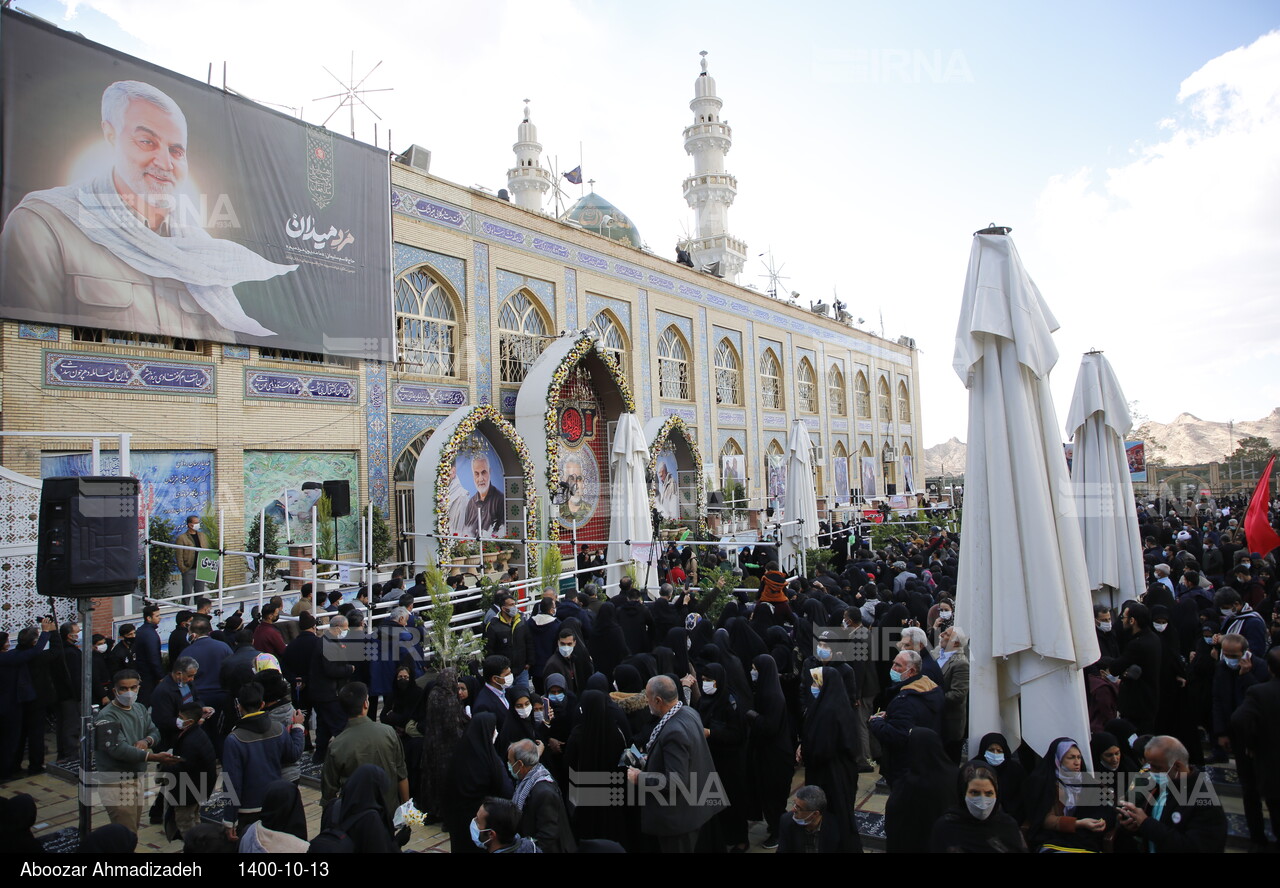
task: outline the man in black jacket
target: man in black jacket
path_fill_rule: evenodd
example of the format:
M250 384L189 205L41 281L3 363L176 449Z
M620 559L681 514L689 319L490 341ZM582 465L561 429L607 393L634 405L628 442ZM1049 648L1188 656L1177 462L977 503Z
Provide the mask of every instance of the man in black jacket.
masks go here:
M164 674L160 637L158 631L161 614L159 605L148 605L143 608L143 623L137 630L134 648L137 654L137 668L142 678L139 701L150 707L152 693Z
M1254 848L1267 847L1261 803L1264 799L1270 814L1273 834L1280 837L1280 677L1280 647L1274 647L1267 656L1271 679L1247 689L1243 702L1231 717L1230 725L1232 742L1240 774L1246 821Z
M620 588L619 594L614 600L617 622L621 628L631 654L648 653L652 651L655 622L652 614L642 601L640 590L634 587L629 577L623 577L619 584Z
M361 646L345 643L348 627L347 617L336 615L331 617L326 630L314 652L309 671L308 689L316 714L316 739L312 762L318 764L324 762L331 739L341 733L347 722L346 716L338 701L338 692L355 674L355 663L364 655Z
M130 623L120 625L118 642L110 649L106 655L108 673L113 676L121 670L137 670L137 656L135 647L136 627Z
M1119 825L1139 838L1144 850L1156 853L1224 853L1227 833L1227 820L1213 787L1206 776L1189 765L1189 751L1176 739L1169 736L1156 736L1146 744L1144 755L1157 782L1147 804L1136 804L1132 801L1122 801L1117 804Z
M533 839L543 853L575 853L577 848L569 817L558 787L550 772L540 762L543 749L541 742L524 739L510 745L507 752L508 768L517 782L512 800L520 811L519 834Z
M61 641L62 663L54 663L51 671L57 704L57 759L61 761L77 757L80 732L80 703L82 696L82 682L83 652L81 648L81 627L79 623L64 623L58 628Z
M168 641L168 661L171 666L182 656L184 649L189 645L189 627L194 614L189 610L178 611L175 628L170 633Z
M1113 673L1121 676L1118 702L1120 714L1134 724L1138 734L1153 734L1159 701L1159 687L1162 650L1161 642L1151 629L1150 609L1140 603L1132 603L1124 610L1123 627L1130 637L1115 665Z
M172 670L157 686L152 697L152 718L161 738L157 749L170 749L179 733L177 722L179 712L185 704L195 704L203 710L200 719L213 714L212 707L205 711L195 687L200 664L193 658L180 656L174 662Z
M52 673L62 670L63 665L60 639L56 633L45 635L34 626L27 626L18 635L17 651L21 652L36 649L40 650L28 663L31 686L35 696L23 703L20 714L15 712L0 714L3 718L20 718L22 725L22 737L27 749L28 763L27 775L36 775L44 772L46 722L51 709L57 704Z

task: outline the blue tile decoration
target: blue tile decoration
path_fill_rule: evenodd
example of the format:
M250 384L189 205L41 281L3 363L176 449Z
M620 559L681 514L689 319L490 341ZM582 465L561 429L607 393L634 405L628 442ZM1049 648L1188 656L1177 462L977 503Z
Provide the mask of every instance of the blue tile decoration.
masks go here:
M298 400L337 403L357 404L359 400L358 381L355 377L285 372L274 369L244 368L244 396L246 400Z
M212 396L216 395L216 379L213 365L171 361L157 361L127 356L44 350L44 386L51 388L129 391L152 393L170 393Z
M700 345L696 344L692 345L694 352L692 356L696 364L700 364L702 369L702 386L703 428L708 439L712 429L711 406L714 399L715 390L711 384L711 368L713 360L715 346L712 341L710 328L707 321L707 312L705 307L699 309L698 324L700 335L698 340L690 340L691 344L700 340ZM701 351L700 360L697 354Z
M717 412L717 423L721 425L726 425L738 427L745 427L746 423L746 414L745 410L733 409L719 409Z
M391 418L391 452L397 460L411 442L426 430L437 428L442 421L446 418L447 414L408 414L392 413Z
M551 319L553 327L552 333L556 333L557 315L554 283L513 273L498 268L495 273L496 281L496 291L500 304L512 293L521 288L526 288L536 296Z
M54 326L30 323L21 323L19 327L18 338L55 342L59 340L59 328Z
M501 389L499 395L500 412L507 414L514 414L519 393L519 389Z
M899 422L899 430L901 434L912 434L912 427L911 423L905 423Z
M663 405L661 409L661 414L663 417L672 416L677 416L689 423L695 423L697 418L695 408L691 407L680 407Z
M222 351L223 357L227 359L246 360L250 358L250 347L241 345L222 345Z
M453 206L441 201L433 200L408 189L393 187L391 197L392 212L435 223L458 230L470 231L472 222L470 212Z
M767 428L786 428L787 424L785 415L777 412L765 411L763 414L763 425Z
M806 319L790 317L768 306L751 305L737 298L618 260L612 260L570 244L522 229L512 223L499 222L402 187L396 187L392 189L392 211L417 219L470 233L479 238L502 243L533 253L556 256L577 266L683 298L698 304L720 308L739 316L764 322L780 330L791 330L854 352L887 361L900 362L908 361L897 351Z
M588 291L586 295L588 317L585 323L592 323L597 315L604 310L609 310L621 321L628 336L632 336L632 316L630 303L623 300L592 293ZM648 339L643 340L633 337L633 344Z
M581 329L584 323L579 319L576 272L573 268L565 267L565 275L566 323L569 328L576 329ZM627 331L630 327L628 322Z
M811 432L818 432L820 428L819 420L815 417L802 417L802 421L806 427Z
M649 308L648 291L644 289L638 289L639 336L636 342L643 343L643 365L640 369L643 389L642 408L642 419L646 422L653 414L652 378L654 374L649 363L649 343L651 343L649 325Z
M841 433L848 432L849 428L849 424L847 419L839 418L832 418L830 421L832 431Z
M869 434L873 433L873 423L869 420L857 420L857 432L865 434Z
M670 325L675 325L681 332L689 346L694 352L694 357L696 357L697 344L693 332L692 319L672 314L659 310L656 314L657 329L659 337Z
M479 404L491 404L493 390L492 341L493 331L491 322L492 310L489 277L489 263L488 246L480 241L473 241L474 287L471 303L474 308L476 321L477 371L476 376L477 400Z
M754 323L750 320L746 320L745 325L742 355L744 371L743 375L744 387L744 404L758 405L757 395L758 357L758 343L754 330ZM751 440L757 444L759 452L763 453L763 447L759 447L761 436L761 409L756 409L751 412L752 427L751 432ZM768 477L766 472L762 477Z
M390 516L390 458L388 450L388 428L387 367L382 362L367 361L365 365L368 483L368 498L380 509L382 516Z
M397 383L392 386L392 406L397 407L422 408L438 408L453 409L467 404L469 400L469 392L466 388L404 383Z
M437 271L453 288L456 294L462 295L466 293L465 261L462 259L395 242L393 246L393 274L398 276L413 268L427 264Z

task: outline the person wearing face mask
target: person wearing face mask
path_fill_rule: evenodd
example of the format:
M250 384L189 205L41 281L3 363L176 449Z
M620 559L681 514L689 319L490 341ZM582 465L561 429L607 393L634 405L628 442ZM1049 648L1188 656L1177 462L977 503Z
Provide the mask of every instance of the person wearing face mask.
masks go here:
M494 797L488 797L483 800L470 824L470 844L485 853L542 853L534 839L518 835L519 810L510 800Z
M913 651L903 650L893 661L890 676L899 688L886 710L871 716L870 731L877 738L882 750L880 762L882 774L891 791L895 782L907 773L909 761L908 738L912 728L922 726L937 731L941 730L944 692L931 678L920 674L920 656Z
M1221 616L1221 630L1214 643L1221 644L1221 636L1233 633L1241 635L1247 640L1250 651L1265 652L1268 648L1269 637L1265 620L1250 604L1243 600L1239 592L1230 588L1224 588L1215 593L1214 604ZM1253 667L1258 670L1258 680L1266 680L1269 676L1269 671L1264 661L1260 659Z
M196 579L198 553L189 549L176 549L177 566L182 578L182 593L184 603L190 604L194 595L205 592L206 583ZM208 534L202 531L200 515L188 515L186 521L185 531L174 540L177 545L205 549L213 548Z
M829 805L827 796L823 789L814 785L805 785L798 788L790 799L789 809L781 815L778 830L777 853L840 853L844 850L840 845L840 831L829 824L823 827Z
M1027 848L1016 819L1005 810L1003 785L992 768L971 761L961 768L958 784L960 802L948 810L934 825L929 843L930 853L1027 853Z
M1111 608L1104 604L1094 605L1095 630L1101 656L1105 658L1115 658L1119 656L1120 646L1116 631Z
M593 659L587 654L585 646L579 643L579 632L575 623L560 624L556 634L556 648L544 663L540 671L543 677L559 673L567 682L567 688L576 695L580 695L585 689L588 680L593 671Z
M171 749L180 729L175 725L180 708L184 705L193 703L203 709L203 703L195 685L199 670L199 663L192 657L180 657L174 660L171 671L157 686L153 694L151 711L161 738L160 749ZM200 719L213 714L213 709L209 708Z
M762 846L767 850L778 846L777 826L783 816L794 770L796 739L792 730L775 660L771 654L758 654L751 662L751 679L754 690L754 708L746 713L748 733L747 742L746 781L748 791L749 819L763 819L769 831Z
M998 781L1001 808L1018 822L1022 822L1023 806L1022 801L1023 789L1026 779L1026 773L1019 759L1003 734L992 732L983 736L978 745L978 754L972 758L971 763L984 765L992 770Z
M491 654L482 661L481 673L484 683L475 700L471 701L473 718L479 713L488 712L494 715L495 722L500 725L505 719L510 705L505 693L515 685L515 677L512 671L511 661L505 656L500 654Z
M94 723L97 771L95 777L97 789L112 823L122 825L136 833L140 826L144 798L140 780L150 761L166 765L177 763L175 757L168 753L155 751L161 739L147 707L137 701L142 678L135 670L122 670L113 677L113 702L99 711Z
M1255 850L1275 847L1267 845L1262 809L1264 799L1269 810L1273 835L1280 834L1280 681L1273 679L1248 689L1243 703L1232 715L1229 725L1240 778L1247 827ZM1267 656L1272 675L1280 675L1280 647L1273 647Z
M487 644L487 650L490 655L502 655L508 658L514 675L514 684L529 685L529 669L533 653L528 622L522 618L515 597L503 590L495 595L495 603L499 609L497 616L485 626L484 634Z
M716 771L722 780L729 802L727 807L722 807L715 817L703 827L700 846L719 853L728 844L733 852L745 852L748 848L746 811L747 805L744 777L746 742L745 707L741 712L732 699L724 667L718 663L708 663L701 668L699 676L701 693L695 707L703 725L703 729Z
M813 670L814 702L805 715L796 761L805 767L806 780L824 790L829 800L825 828L838 834L833 843L841 851L861 853L862 847L853 813L857 795L858 772L856 762L858 754L854 713L839 672L831 667ZM781 823L789 816L784 812Z
M1119 692L1119 709L1122 716L1135 724L1139 734L1152 732L1159 705L1159 692L1161 684L1162 645L1158 636L1152 631L1150 610L1143 604L1131 602L1123 608L1123 627L1129 639L1115 665L1114 673L1121 677Z
M256 681L249 681L238 690L235 707L239 718L225 742L222 756L224 785L232 795L223 813L223 823L229 840L236 840L250 824L260 819L264 791L271 782L281 779L283 766L297 761L303 749L302 713L295 712L286 730L265 711L264 687Z
M518 828L521 834L532 838L543 853L575 853L577 848L568 813L555 780L540 760L544 748L542 744L529 739L521 739L510 745L507 751L507 768L515 782L512 801L519 813Z
M510 706L500 727L496 746L500 751L509 748L511 744L523 739L527 739L544 743L548 735L544 723L537 722L534 718L534 698L538 696L525 685L517 685L507 691L507 698ZM542 698L537 698L540 705Z
M1224 853L1228 828L1226 816L1215 793L1204 789L1205 777L1189 764L1187 750L1177 739L1169 736L1157 736L1148 741L1144 751L1155 783L1155 789L1136 801L1119 801L1119 826L1138 837L1142 850L1152 853Z
M348 621L346 617L334 615L330 619L311 660L307 685L316 715L316 737L312 763L323 763L332 739L344 730L347 720L338 701L338 693L355 675L355 661L363 655L361 648L347 643Z
M54 664L51 671L56 701L56 716L57 760L65 760L78 756L78 745L80 733L80 702L82 695L82 674L83 652L80 644L82 636L80 623L64 623L59 628L61 661Z
M1118 687L1119 677L1114 674L1114 658L1104 657L1085 668L1086 702L1088 707L1090 731L1101 731L1107 722L1118 716Z
M164 827L166 837L172 842L200 823L199 806L207 803L214 790L218 774L215 750L206 733L199 726L205 714L198 701L184 702L171 716L170 727L172 753L177 759L176 763L160 766L160 772L171 775L169 783L160 794L165 804Z

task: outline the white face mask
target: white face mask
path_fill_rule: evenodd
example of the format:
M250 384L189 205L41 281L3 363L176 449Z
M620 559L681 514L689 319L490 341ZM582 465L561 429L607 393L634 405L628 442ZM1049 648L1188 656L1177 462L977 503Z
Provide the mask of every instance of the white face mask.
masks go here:
M95 646L95 650L100 653L105 653L109 646L105 643L101 643Z
M508 689L512 687L514 683L514 674L508 674L502 679L501 683L502 687Z
M535 723L541 724L545 723L545 710L537 710L533 715Z
M759 680L759 675L758 670L752 668L750 676L752 681L754 682Z
M1168 624L1164 623L1153 623L1153 629L1158 633L1164 632L1166 629Z
M939 610L939 618L945 621L952 619L952 612L949 610Z
M347 629L343 629L338 633L337 637L340 639L344 639L348 636L349 630Z
M1112 631L1112 622L1108 620L1098 623L1098 629L1104 633Z
M126 707L131 707L137 700L138 696L138 692L134 691L124 691L116 693L116 699L119 704Z
M515 708L518 716L523 719L528 719L533 710L531 706L519 706Z
M966 795L965 800L966 805L971 815L979 820L986 820L991 814L997 801L995 797L980 796L976 797Z
M558 650L561 656L565 658L572 656L575 645L559 645Z
M717 689L715 681L703 681L701 684L702 693L709 695L714 695Z
M177 718L175 721L176 726L180 731L185 727L185 723L183 719Z

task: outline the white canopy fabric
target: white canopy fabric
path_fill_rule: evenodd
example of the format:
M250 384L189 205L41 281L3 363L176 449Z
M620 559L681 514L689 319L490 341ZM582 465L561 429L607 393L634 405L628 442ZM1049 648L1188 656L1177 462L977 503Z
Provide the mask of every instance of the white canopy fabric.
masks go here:
M1048 377L1059 356L1050 335L1059 325L1022 265L1013 243L1007 236L982 234L974 237L952 364L969 391L969 422L961 549L956 602L957 622L971 633L970 737L1000 730L1015 748L1023 738L1041 755L1053 739L1064 735L1086 745L1090 734L1082 668L1099 658L1080 528L1071 505L1071 489Z
M1144 589L1142 551L1133 492L1124 441L1132 426L1132 417L1112 367L1101 353L1092 352L1083 355L1065 428L1075 441L1071 477L1084 545L1086 565L1095 602L1115 608L1128 599L1136 599Z
M787 484L784 499L784 513L788 522L802 519L803 523L787 523L781 529L781 538L779 550L780 562L786 571L792 564L792 558L803 554L804 549L817 547L818 537L818 519L812 461L812 443L806 425L800 420L795 420L792 425L788 446Z
M611 459L610 527L608 551L608 560L611 564L633 560L636 556L636 546L652 545L653 539L649 494L646 473L649 457L648 443L638 417L633 413L620 414L614 435ZM623 566L610 566L607 571L607 582L615 585L625 574ZM631 546L625 544L629 539Z

